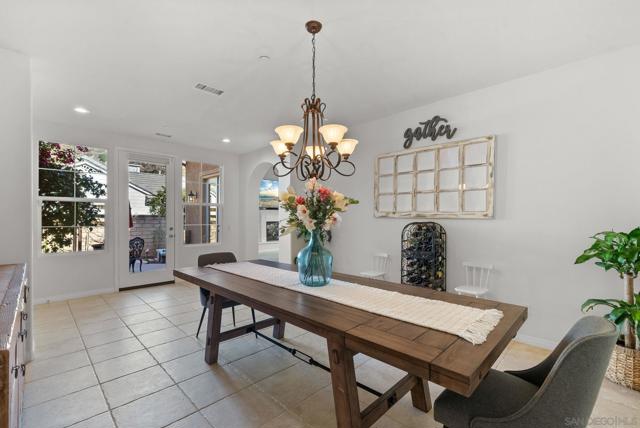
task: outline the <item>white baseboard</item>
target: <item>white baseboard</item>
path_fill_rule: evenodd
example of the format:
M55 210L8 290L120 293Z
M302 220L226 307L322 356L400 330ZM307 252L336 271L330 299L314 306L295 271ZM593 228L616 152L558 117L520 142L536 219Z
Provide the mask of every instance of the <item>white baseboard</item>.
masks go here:
M108 294L116 292L117 290L113 288L104 288L100 289L97 289L82 291L47 297L34 299L34 304L43 304L60 301L80 298L103 294Z
M517 334L514 340L530 345L539 347L544 348L550 350L554 349L558 343L550 340L522 334Z

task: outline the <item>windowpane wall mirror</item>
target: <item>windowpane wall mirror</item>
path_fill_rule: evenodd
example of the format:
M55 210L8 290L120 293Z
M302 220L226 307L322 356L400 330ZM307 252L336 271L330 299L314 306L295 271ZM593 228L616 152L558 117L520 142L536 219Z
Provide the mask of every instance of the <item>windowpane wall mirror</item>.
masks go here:
M494 135L473 139L430 146L422 148L380 155L376 158L374 184L375 215L379 217L467 218L493 218L494 170Z

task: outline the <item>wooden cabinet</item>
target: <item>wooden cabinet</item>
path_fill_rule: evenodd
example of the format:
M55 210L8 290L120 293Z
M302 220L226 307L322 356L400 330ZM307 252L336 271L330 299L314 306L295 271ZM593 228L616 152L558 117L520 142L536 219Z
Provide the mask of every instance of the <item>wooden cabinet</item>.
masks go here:
M30 342L30 297L25 264L17 265L0 265L0 390L0 428L18 428L20 424L20 416L22 405L22 398L26 368L25 354Z

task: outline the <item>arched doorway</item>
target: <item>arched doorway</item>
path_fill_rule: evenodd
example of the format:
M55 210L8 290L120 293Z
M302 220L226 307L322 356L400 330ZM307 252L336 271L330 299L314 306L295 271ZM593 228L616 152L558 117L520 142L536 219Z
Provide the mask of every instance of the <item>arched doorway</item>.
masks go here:
M258 257L264 260L279 261L279 180L270 167L260 181L258 196L258 232Z

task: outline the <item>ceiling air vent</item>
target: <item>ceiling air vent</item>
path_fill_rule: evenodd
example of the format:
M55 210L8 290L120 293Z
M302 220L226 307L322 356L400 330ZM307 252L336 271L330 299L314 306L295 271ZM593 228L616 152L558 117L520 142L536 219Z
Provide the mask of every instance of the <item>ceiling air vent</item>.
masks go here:
M195 84L195 88L201 90L212 93L216 95L222 95L224 91L201 83Z

